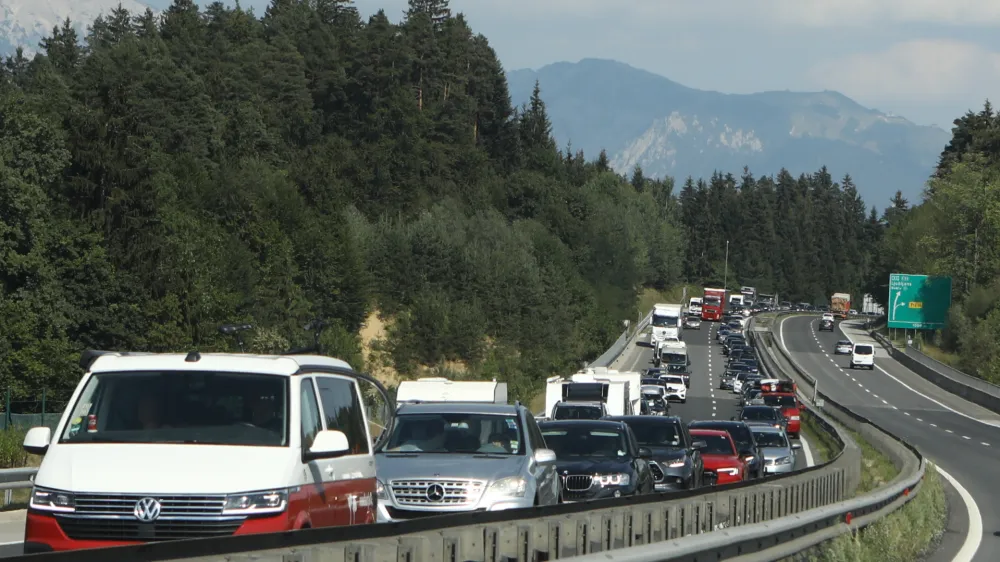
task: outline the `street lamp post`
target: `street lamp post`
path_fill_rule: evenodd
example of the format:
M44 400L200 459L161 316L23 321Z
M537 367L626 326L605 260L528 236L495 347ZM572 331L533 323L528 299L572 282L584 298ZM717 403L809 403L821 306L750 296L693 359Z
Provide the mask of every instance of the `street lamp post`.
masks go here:
M724 291L728 292L728 264L729 246L729 242L727 239L726 244L725 262L724 277Z

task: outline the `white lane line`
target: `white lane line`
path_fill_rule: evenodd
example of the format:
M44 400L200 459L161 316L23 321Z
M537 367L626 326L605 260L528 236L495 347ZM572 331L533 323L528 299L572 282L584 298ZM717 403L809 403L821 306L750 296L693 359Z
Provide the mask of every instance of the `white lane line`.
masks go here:
M954 433L953 430L947 429L946 430L947 433L952 434Z
M983 522L977 504L969 492L950 474L939 466L935 465L937 470L958 492L968 513L969 525L965 540L960 550L952 560L952 562L971 562L981 543L983 532Z
M807 441L801 434L799 439L801 444L804 457L806 462L807 468L815 465L814 458L810 447Z
M920 418L915 418L918 420L916 421L922 422L924 421Z
M981 442L981 445L986 446L990 446L990 444L986 442Z
M994 424L987 421L981 420L954 409L914 389L898 378L889 373L880 366L876 365L877 369L887 376L891 378L912 392L924 398L929 401L934 403L951 412L966 418L991 427L997 427Z
M888 405L888 402L886 400L882 399L882 402L887 405Z
M908 412L904 412L904 415L910 416L911 414Z
M962 437L967 440L968 440L972 439L968 436L965 436L963 435Z
M933 423L929 424L933 427L939 427L935 424Z

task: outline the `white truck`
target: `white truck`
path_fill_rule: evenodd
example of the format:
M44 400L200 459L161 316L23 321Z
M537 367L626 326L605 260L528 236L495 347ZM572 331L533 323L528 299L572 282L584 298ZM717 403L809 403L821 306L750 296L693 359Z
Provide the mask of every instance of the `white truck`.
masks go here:
M702 302L703 302L701 297L693 297L689 299L687 315L692 316L696 316L700 318L702 313Z
M508 404L507 383L493 381L453 381L446 378L436 377L427 377L414 380L400 382L397 390L396 401L397 405L408 403L443 403L456 402Z
M650 346L656 348L658 343L665 341L681 341L683 331L682 316L682 305L678 304L656 304L653 309L650 324L650 338L649 342Z
M744 306L744 295L740 294L731 294L729 297L729 301L728 303L731 307L736 306L740 307Z
M605 367L586 368L570 377L570 382L605 382L614 383L621 382L626 384L626 412L630 408L633 413L639 412L641 407L641 386L642 374L638 372L622 372L615 370L610 370Z
M757 300L757 291L755 287L743 286L740 291L744 298L744 306L752 306Z

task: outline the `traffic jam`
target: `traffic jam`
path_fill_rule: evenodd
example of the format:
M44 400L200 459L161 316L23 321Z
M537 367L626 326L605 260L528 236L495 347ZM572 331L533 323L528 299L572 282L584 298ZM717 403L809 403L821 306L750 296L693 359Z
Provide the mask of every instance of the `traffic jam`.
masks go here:
M508 399L506 382L425 378L400 382L393 396L378 380L357 372L344 361L307 352L275 356L213 353L166 354L86 351L80 361L85 372L56 428L33 427L24 438L24 450L42 457L31 494L25 528L25 554L317 528L402 521L444 514L505 510L693 489L757 479L793 471L801 409L791 382L762 379L755 351L742 334L751 308L733 305L728 315L719 315L718 344L728 359L722 386L739 396L739 413L730 420L686 420L670 413L672 403L686 403L693 373L683 331L698 330L713 302L707 297L700 308L657 304L651 319L652 366L640 372L593 368L545 381L545 412L535 416L526 404Z

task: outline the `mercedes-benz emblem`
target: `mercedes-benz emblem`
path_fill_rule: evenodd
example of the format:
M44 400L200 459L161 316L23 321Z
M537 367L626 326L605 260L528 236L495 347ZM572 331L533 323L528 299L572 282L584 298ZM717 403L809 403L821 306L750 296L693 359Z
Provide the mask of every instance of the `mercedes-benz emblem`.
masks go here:
M136 503L133 512L134 516L140 521L145 522L153 522L160 516L161 510L161 505L159 501L154 498L148 497L140 499Z
M445 490L441 485L437 484L432 484L427 488L426 495L427 499L432 502L439 502L443 500L445 495Z

